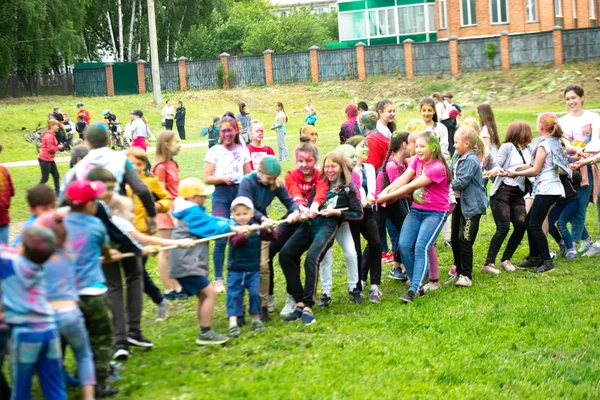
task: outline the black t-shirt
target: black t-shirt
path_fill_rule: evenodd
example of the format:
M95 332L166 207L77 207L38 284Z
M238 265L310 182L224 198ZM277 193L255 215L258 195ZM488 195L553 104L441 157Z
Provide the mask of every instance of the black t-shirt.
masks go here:
M112 132L116 132L117 131L117 127L113 124L117 121L117 118L115 114L110 113L106 115L105 114L104 118L106 122L109 126Z

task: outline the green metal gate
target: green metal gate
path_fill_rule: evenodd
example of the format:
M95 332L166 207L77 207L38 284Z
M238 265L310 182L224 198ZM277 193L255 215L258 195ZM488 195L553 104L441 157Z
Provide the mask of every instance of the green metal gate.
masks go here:
M139 94L138 87L137 67L136 63L130 62L115 62L113 65L113 71L114 89L115 95L120 95Z
M107 96L107 90L106 83L105 64L103 63L75 63L73 72L74 78L74 91L76 95L83 96Z

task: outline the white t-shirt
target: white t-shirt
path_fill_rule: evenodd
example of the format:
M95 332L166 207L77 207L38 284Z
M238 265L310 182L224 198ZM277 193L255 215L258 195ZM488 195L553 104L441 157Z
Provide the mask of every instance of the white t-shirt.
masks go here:
M449 146L448 131L445 125L440 122L438 122L433 130L438 138L440 142L442 155L447 159L449 158Z
M244 146L237 144L233 150L228 150L222 144L217 144L209 149L205 157L205 162L211 163L215 165L214 174L215 177L226 177L236 183L240 182L244 175L244 165L251 161L249 150Z
M133 120L131 123L131 129L133 133L133 139L137 138L138 137L147 137L147 134L148 130L145 123L144 122L141 118L140 118Z
M392 134L392 133L388 127L379 120L378 119L376 126L377 131L381 133L387 138L391 138Z
M494 143L488 130L487 126L484 125L481 131L480 136L482 139L485 138L489 139L491 143L489 150L493 157L495 158L498 150L498 147L496 143Z
M539 146L544 148L546 152L546 156L544 164L539 174L535 177L534 188L534 195L559 195L565 198L565 191L558 174L558 167L554 164L550 146L548 142L545 141Z
M445 120L445 119L449 118L448 111L445 106L443 102L437 102L435 106L436 113L439 121Z
M582 116L574 117L568 114L559 119L559 123L563 131L565 137L572 142L582 142L581 147L583 147L593 139L599 139L600 129L600 114L589 111L584 111Z
M165 119L174 119L174 117L175 111L173 106L165 106L162 110L162 117Z
M531 163L531 155L527 149L522 151L523 157L522 158L517 150L515 146L512 146L512 152L510 158L510 163L503 169L508 169L524 165L530 165ZM518 186L518 183L517 179L522 182L523 177L519 177L515 178L505 177L503 183L509 186ZM524 157L525 164L522 162ZM529 179L526 176L525 179Z

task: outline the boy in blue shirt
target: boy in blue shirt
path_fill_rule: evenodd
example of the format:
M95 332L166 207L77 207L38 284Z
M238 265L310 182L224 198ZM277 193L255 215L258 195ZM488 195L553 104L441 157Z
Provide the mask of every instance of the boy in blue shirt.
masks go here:
M26 199L29 206L29 211L30 215L23 225L22 230L32 226L36 218L44 213L51 212L56 210L56 200L57 200L55 192L47 186L43 184L38 184L27 190ZM21 240L21 235L19 234L13 243L13 247L17 248Z

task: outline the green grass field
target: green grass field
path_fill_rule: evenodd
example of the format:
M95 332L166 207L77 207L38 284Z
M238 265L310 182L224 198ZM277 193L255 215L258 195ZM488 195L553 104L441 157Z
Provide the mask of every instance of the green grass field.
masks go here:
M154 322L155 305L146 300L143 324L144 334L156 343L152 351L134 350L117 385L121 392L116 399L323 399L370 398L477 399L549 398L590 399L600 397L600 282L597 259L558 260L556 271L541 275L520 272L490 276L478 273L495 228L490 212L484 217L475 247L474 285L466 290L448 286L404 306L398 299L406 290L405 284L388 279L389 266L383 266L383 303L356 305L347 302L344 256L335 244L333 305L327 310L315 309L316 324L308 327L279 321L278 312L285 302L285 282L277 262L275 290L278 309L265 334L254 334L245 326L241 336L222 347L199 347L194 344L197 327L194 300L176 302L166 323ZM399 128L418 115L414 103L433 90L452 90L459 103L463 97L467 116L472 116L484 86L494 86L495 96L507 96L507 100L492 103L501 133L514 119L534 123L537 111L565 111L560 84L554 90L522 93L528 82L539 88L539 81L571 74L575 66L558 70L524 71L501 89L485 75L467 76L457 81L404 80L377 78L368 81L207 92L188 92L181 94L188 110L188 141L199 141L198 131L210 122L210 117L234 108L237 101L247 101L254 117L270 125L274 117L273 102L283 101L290 116L288 147L293 151L303 116L289 113L302 107L304 98L311 97L318 111L319 146L322 155L336 147L345 104L389 97L398 102L412 101L398 107L397 120ZM0 156L1 162L34 159L36 154L17 132L21 125L33 126L56 104L73 113L76 97L16 100L0 105L0 138L6 150ZM159 109L151 105L150 95L84 99L95 117L109 105L120 118L130 109L140 107L148 114L155 133L159 130ZM24 191L39 180L39 167L10 168L18 191L10 213L16 222L26 218ZM183 148L177 159L182 177L203 176L203 160L207 147ZM225 295L219 295L213 327L222 334L227 330ZM450 250L439 245L440 279L444 280L452 260ZM589 93L599 85L593 80L597 65L576 66L589 80ZM586 224L595 238L598 232L596 208L590 205ZM520 247L513 261L520 261L529 252L526 240ZM586 108L600 107L600 101L588 97ZM283 209L277 202L272 215L280 217ZM266 143L275 147L274 134L268 133ZM155 261L148 265L156 280ZM68 164L58 164L63 174ZM291 161L283 169L293 168ZM499 81L506 76L495 74Z

